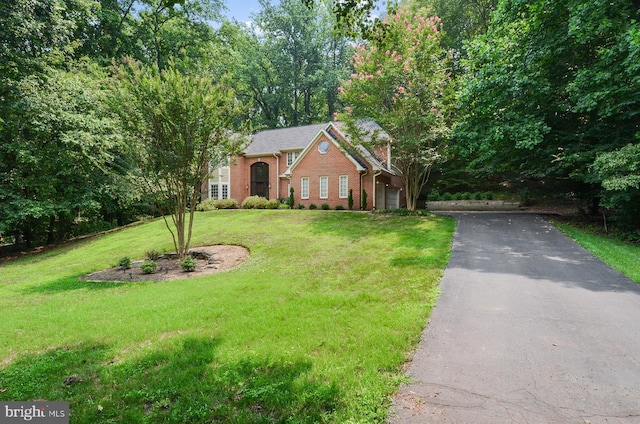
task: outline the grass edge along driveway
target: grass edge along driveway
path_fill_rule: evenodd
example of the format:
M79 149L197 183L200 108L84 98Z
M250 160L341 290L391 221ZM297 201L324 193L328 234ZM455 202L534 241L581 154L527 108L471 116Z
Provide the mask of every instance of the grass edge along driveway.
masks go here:
M0 400L59 400L71 402L71 423L165 422L310 423L318 422L361 423L384 422L393 392L403 378L402 367L416 346L438 292L438 285L449 256L455 221L441 216L401 217L352 212L275 210L250 211L238 210L196 214L193 246L219 243L244 245L251 250L251 259L236 269L211 276L170 282L117 284L78 282L77 276L114 265L122 255L141 260L149 250L170 251L172 243L162 221L155 221L3 265L0 280L0 307L3 312L3 330L0 334Z

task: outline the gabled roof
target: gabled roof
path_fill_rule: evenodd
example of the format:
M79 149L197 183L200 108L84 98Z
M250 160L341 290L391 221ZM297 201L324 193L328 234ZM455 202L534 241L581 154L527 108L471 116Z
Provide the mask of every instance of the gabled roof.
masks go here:
M250 145L242 152L248 156L269 155L286 151L290 151L303 150L316 135L327 127L328 123L317 124L287 128L268 130L262 131L254 135Z

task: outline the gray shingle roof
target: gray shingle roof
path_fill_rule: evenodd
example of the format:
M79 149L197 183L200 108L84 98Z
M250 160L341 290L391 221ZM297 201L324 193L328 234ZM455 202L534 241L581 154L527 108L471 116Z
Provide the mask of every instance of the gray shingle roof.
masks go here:
M247 155L273 154L277 152L304 149L319 132L327 127L329 123L319 124L261 131L253 136L251 144L243 151Z

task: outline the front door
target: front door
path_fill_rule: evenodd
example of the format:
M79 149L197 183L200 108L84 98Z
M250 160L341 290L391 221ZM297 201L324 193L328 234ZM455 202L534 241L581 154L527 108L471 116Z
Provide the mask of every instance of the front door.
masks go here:
M251 196L258 196L263 197L269 199L269 164L262 162L257 162L251 166Z

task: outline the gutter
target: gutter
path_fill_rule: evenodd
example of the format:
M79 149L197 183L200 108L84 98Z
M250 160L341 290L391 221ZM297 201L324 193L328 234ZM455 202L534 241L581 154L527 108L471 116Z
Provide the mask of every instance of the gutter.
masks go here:
M278 153L273 153L273 155L276 159L276 199L278 199L280 198L279 191L279 180L280 176L279 167L279 157Z

